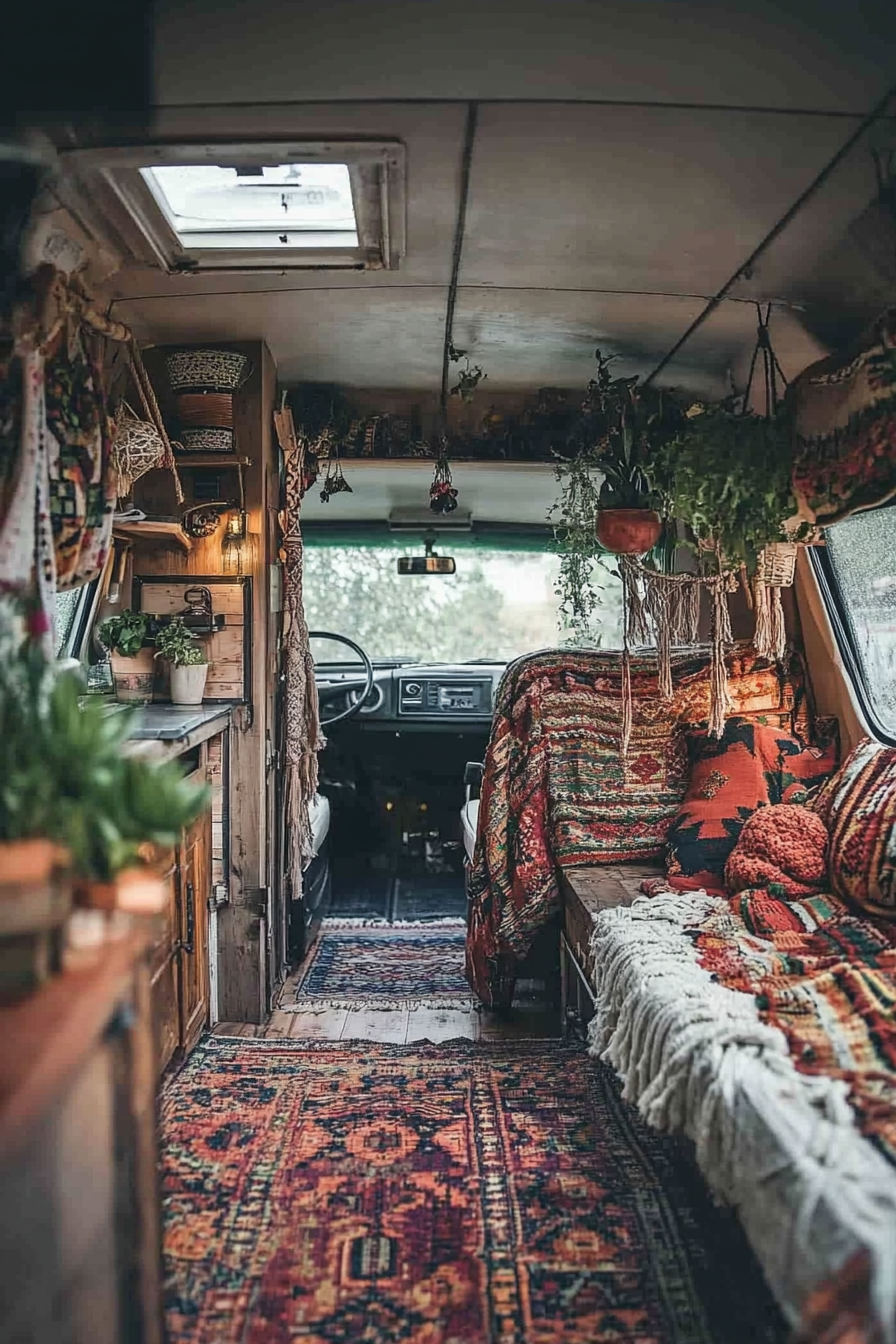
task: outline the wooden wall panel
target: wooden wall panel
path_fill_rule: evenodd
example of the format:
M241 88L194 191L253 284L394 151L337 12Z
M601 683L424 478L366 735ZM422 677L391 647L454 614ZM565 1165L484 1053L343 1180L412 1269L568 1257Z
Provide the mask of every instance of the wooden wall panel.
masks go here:
M253 373L234 398L234 425L237 452L251 459L244 471L247 536L241 552L241 574L252 578L250 703L234 708L230 753L230 808L229 903L218 911L220 1016L227 1021L261 1022L268 1009L268 986L263 982L261 932L266 922L268 881L267 795L268 777L266 746L273 693L277 651L269 647L270 621L269 569L272 510L276 509L277 458L271 432L277 371L264 343L220 342L221 348L236 349L249 356ZM197 540L189 554L158 546L134 551L133 572L142 576L224 575L220 530L211 538ZM148 513L174 515L179 512L169 474L155 470L137 484L134 502ZM145 361L166 417L173 408L164 367L165 349L146 350ZM225 670L234 667L227 654L222 659ZM189 501L189 478L184 473L184 485ZM231 684L226 678L217 682L218 687Z

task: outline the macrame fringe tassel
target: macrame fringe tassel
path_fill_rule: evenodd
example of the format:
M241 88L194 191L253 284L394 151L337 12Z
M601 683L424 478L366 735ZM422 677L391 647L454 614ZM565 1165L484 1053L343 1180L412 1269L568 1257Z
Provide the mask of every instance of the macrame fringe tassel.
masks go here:
M733 643L727 599L729 591L736 582L733 575L721 575L712 582L710 707L709 705L708 732L711 737L719 738L723 735L726 717L733 707L729 691L725 655L726 647Z

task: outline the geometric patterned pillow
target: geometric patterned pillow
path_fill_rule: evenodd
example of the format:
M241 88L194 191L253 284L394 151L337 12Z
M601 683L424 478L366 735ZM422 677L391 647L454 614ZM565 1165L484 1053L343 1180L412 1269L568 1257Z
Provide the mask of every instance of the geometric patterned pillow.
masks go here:
M743 716L728 717L721 739L709 737L706 729L692 729L685 737L689 766L689 782L685 797L668 834L667 878L670 886L681 891L704 889L714 894L725 895L724 869L745 822L760 807L783 803L801 803L807 799L809 789L820 783L834 767L836 745L807 749L799 740L778 728L765 726Z
M829 869L834 892L842 898L880 914L882 910L896 917L896 750L866 738L857 745L811 805L827 826L829 833Z

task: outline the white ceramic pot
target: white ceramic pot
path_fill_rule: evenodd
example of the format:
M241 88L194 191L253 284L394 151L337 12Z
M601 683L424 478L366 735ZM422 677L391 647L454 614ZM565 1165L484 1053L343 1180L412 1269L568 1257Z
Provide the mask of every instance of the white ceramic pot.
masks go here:
M184 705L201 705L203 698L208 670L208 664L178 667L172 666L170 670L171 698L173 704Z

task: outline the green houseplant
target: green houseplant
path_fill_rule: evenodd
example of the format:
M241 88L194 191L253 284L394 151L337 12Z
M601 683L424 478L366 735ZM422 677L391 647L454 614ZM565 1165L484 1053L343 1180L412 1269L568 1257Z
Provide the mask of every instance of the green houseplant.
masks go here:
M173 703L183 705L194 705L202 703L208 671L207 659L195 636L188 628L181 617L176 616L159 628L155 638L157 652L155 656L165 658L170 665L171 697Z
M749 574L755 572L759 556L767 545L787 539L799 540L806 535L806 527L787 533L783 525L797 513L797 503L791 486L792 454L790 424L782 413L769 417L737 411L734 398L715 405L694 404L686 413L681 431L661 449L661 468L669 482L669 506L672 514L690 527L699 545L717 553L726 567L745 565Z
M124 702L147 702L152 699L154 668L151 635L151 617L146 613L127 609L102 621L97 632L98 638L110 655L116 698Z
M595 353L598 366L597 376L589 383L580 433L586 433L593 444L593 461L602 478L595 521L598 539L605 550L617 554L646 554L655 547L662 533L665 490L657 452L659 446L672 432L679 414L675 401L667 394L639 386L639 377L611 378L612 356L606 357L599 348Z

